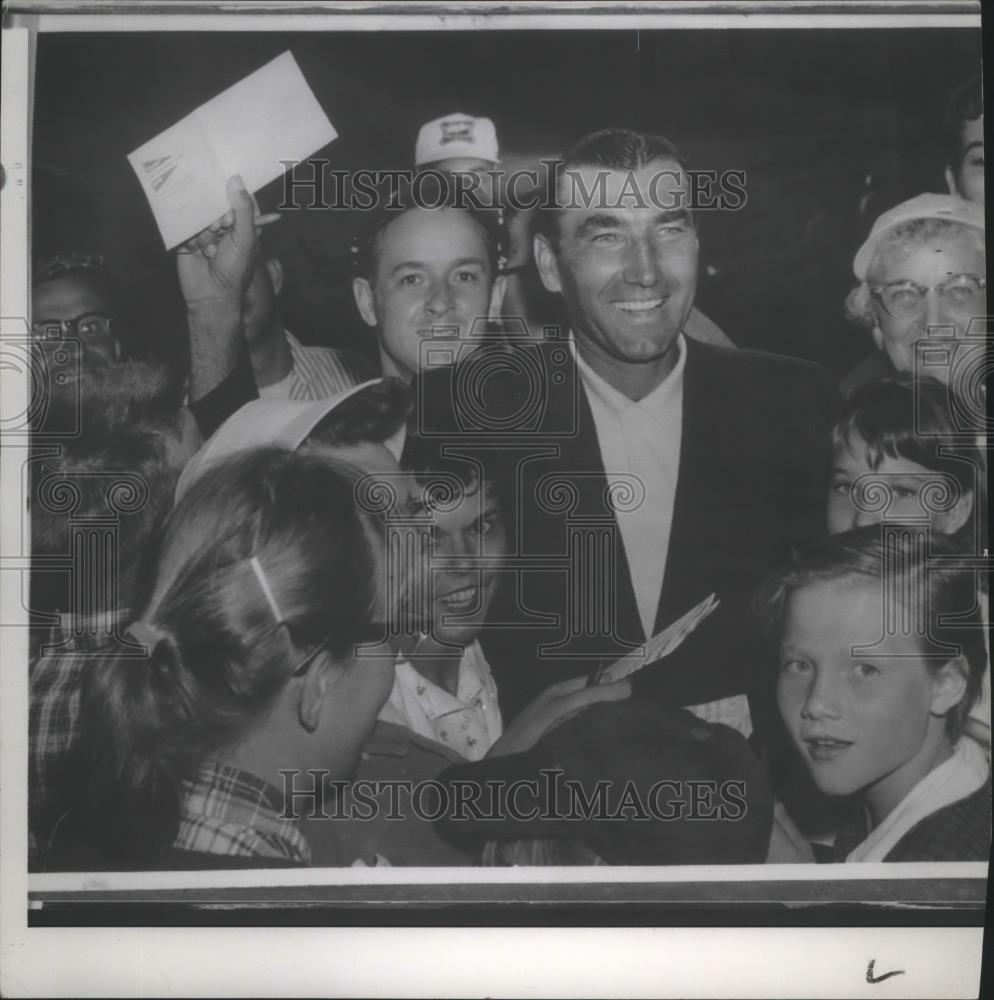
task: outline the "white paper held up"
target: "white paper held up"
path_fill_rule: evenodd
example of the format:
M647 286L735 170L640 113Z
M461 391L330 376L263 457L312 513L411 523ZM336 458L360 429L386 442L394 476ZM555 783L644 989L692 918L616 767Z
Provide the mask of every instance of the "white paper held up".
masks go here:
M240 174L248 190L254 193L286 170L281 161L304 160L338 136L303 76L291 52L287 51L212 99L127 156L144 190L167 250L177 247L223 215L229 209L224 188L229 176Z

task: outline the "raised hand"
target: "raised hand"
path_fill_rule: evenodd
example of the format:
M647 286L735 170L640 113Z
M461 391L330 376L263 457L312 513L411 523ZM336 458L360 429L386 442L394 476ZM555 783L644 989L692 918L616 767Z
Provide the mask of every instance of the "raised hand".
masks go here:
M256 202L237 175L229 180L225 191L232 209L187 243L177 255L177 268L182 293L186 304L189 330L190 368L189 396L192 402L205 399L241 366L248 366L247 349L242 330L243 299L259 260L258 227L273 220L272 216L258 218ZM202 420L212 425L216 422L204 415Z
M269 217L259 218L254 198L246 189L240 177L236 176L228 180L226 191L231 210L185 244L177 254L177 267L181 290L188 309L193 310L204 306L241 307L242 298L249 284L258 259L259 248L258 229Z

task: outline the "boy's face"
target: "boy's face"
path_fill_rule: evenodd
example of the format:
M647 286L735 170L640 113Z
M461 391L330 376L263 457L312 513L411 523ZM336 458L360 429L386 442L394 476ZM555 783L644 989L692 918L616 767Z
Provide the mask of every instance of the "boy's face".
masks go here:
M954 170L952 166L946 168L946 180L950 194L956 194L965 199L983 205L985 201L983 114L979 118L968 121L964 124L961 132L962 148L959 165Z
M441 643L464 646L475 639L485 620L498 580L497 562L506 554L506 534L503 519L496 499L486 485L476 482L442 508L429 504L432 517L432 548L429 566L430 579L432 634Z
M841 796L859 793L879 823L936 764L936 748L944 740L945 720L932 712L938 684L927 666L918 637L909 629L908 634L886 635L881 586L875 582L847 579L805 585L788 596L776 695L785 727L818 788L826 794Z
M972 493L960 494L960 487L951 477L904 458L885 457L875 469L870 465L868 445L855 433L847 442L838 444L833 456L832 474L827 503L827 521L829 534L836 534L888 520L896 522L920 522L943 534L952 534L965 523L972 510ZM945 497L948 502L939 503Z

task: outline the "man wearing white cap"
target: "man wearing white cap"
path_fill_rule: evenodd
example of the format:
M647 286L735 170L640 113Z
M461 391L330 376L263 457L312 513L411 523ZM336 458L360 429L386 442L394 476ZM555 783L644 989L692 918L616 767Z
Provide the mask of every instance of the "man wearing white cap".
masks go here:
M497 135L493 122L488 118L474 117L460 113L454 113L428 122L420 129L415 148L415 167L419 169L433 169L456 173L484 173L495 168L499 162Z
M986 316L985 232L983 207L955 196L924 193L890 209L876 220L868 237L855 256L853 270L860 283L850 293L845 304L848 318L872 331L873 340L880 353L857 366L842 381L845 392L873 378L896 371L930 375L949 382L957 360L952 352L941 352L947 363L931 364L927 353L918 353L917 344L928 336L983 337L985 329L970 326Z

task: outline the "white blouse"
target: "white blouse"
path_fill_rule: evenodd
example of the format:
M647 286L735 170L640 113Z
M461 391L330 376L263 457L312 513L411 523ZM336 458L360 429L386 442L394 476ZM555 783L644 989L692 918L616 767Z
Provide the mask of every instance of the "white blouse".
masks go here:
M420 673L406 659L398 658L395 668L395 678L392 690L378 717L382 721L404 726L421 736L445 744L470 761L480 760L503 733L501 714L498 706L496 685L479 643L475 641L464 649L459 665L458 686L454 695Z

